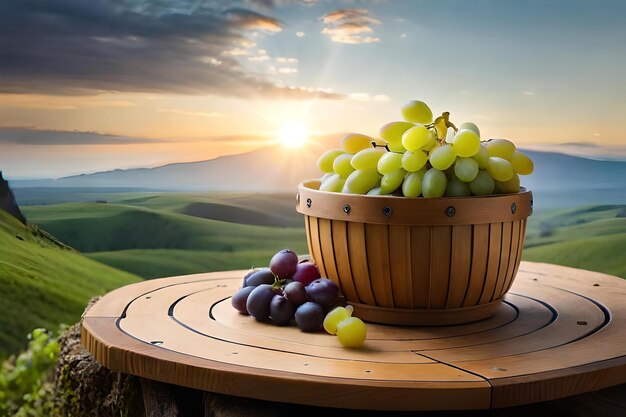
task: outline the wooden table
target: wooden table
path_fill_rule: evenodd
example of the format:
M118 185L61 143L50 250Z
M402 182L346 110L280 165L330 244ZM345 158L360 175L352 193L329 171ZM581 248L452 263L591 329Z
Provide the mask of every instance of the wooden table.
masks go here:
M560 398L626 383L626 280L603 274L546 264L523 262L514 284L501 308L489 319L464 325L440 327L405 327L368 324L368 341L362 350L343 349L335 337L323 333L309 334L300 332L296 327L277 327L237 313L230 305L230 296L240 285L244 271L220 272L151 280L123 287L106 295L87 312L82 323L82 342L101 364L112 369L167 383L214 392L266 400L331 407L374 410L460 410L501 408Z

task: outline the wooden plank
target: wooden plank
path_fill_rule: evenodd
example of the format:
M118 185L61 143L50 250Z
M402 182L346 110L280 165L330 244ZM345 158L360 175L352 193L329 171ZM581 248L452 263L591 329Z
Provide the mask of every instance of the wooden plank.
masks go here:
M450 270L450 257L452 233L450 226L436 226L431 229L431 241L430 250L431 254L430 273L430 285L429 308L445 308L448 293Z
M461 307L468 289L471 265L472 235L472 227L469 225L459 225L452 228L452 251L450 265L450 288L446 304L446 308L456 308Z
M335 282L343 292L339 278L336 265L331 220L325 219L318 219L318 226L319 230L321 254L323 259L324 269L326 273L325 276Z
M313 260L318 267L322 276L327 276L328 272L325 267L323 260L320 235L319 228L319 223L318 219L314 217L308 216L309 228L309 235L311 242L312 250L311 255Z
M499 266L495 288L491 300L501 298L502 291L507 278L508 272L509 260L511 256L512 234L512 222L502 223L502 242L500 254ZM517 254L513 254L514 258Z
M430 288L430 264L431 260L430 253L430 237L431 229L428 227L410 227L411 251L411 268L413 297L413 308L428 308Z
M395 307L402 308L409 308L413 307L412 297L413 293L411 270L411 241L410 228L403 226L389 225L389 253L391 273L391 278Z
M352 273L352 278L360 301L366 304L373 305L376 304L370 282L368 263L366 256L367 251L365 243L365 233L364 224L360 223L348 222L347 226L348 234L348 244L350 264Z
M469 306L477 304L481 296L484 287L487 264L489 245L489 224L473 225L473 235L472 254L471 269L468 289L462 306Z
M499 271L501 245L502 233L502 224L498 223L491 223L489 229L489 243L487 264L487 268L483 290L483 291L480 297L480 303L486 303L492 299Z
M512 223L512 229L511 244L509 262L507 268L507 272L505 282L500 292L500 296L504 296L510 287L515 276L517 268L521 259L518 259L519 250L521 243L520 234L521 222L517 221Z
M377 306L386 307L394 307L393 292L391 284L388 236L388 231L387 226L376 224L365 224L366 246L366 256L369 267L369 275L372 289Z
M346 222L334 220L332 223L332 232L335 254L336 265L342 292L346 299L352 301L360 302L352 276L352 272L350 264L350 257L348 247L347 225Z

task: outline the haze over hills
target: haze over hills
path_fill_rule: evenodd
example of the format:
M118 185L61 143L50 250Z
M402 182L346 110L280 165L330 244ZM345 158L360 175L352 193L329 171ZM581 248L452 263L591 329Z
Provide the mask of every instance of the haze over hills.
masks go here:
M317 146L295 149L280 147L269 147L238 155L225 156L206 161L170 164L161 167L108 171L67 177L39 182L16 180L11 182L12 187L106 187L110 188L131 187L167 191L221 191L236 192L293 193L301 180L320 177L315 162L323 150L331 147L318 142ZM522 184L536 193L536 208L571 207L588 204L618 204L626 201L626 161L611 161L590 159L557 153L528 150L528 154L535 161L535 172L530 176L522 177Z

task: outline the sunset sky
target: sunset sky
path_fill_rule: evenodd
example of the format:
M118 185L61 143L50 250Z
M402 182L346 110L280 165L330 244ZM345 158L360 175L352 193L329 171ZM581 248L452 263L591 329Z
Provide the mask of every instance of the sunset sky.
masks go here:
M285 125L296 125L313 135L338 135L349 130L374 135L382 124L400 118L399 107L409 99L427 101L435 113L450 111L453 122L475 121L484 137L507 137L521 144L581 142L617 146L626 144L626 1L380 0L242 0L238 1L166 0L0 0L0 169L9 177L51 177L116 168L151 166L172 162L209 159L219 155L238 153L275 143Z

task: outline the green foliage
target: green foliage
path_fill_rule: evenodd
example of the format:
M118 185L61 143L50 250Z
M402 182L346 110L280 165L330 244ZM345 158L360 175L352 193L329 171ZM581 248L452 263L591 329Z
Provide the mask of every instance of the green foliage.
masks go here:
M56 330L60 323L73 323L78 321L89 299L95 295L107 293L113 289L126 284L139 281L139 277L96 262L65 246L35 226L26 227L4 211L0 210L0 301L4 314L0 314L0 360L24 347L23 337L33 329L40 327Z
M552 263L601 272L626 278L626 260L624 256L624 249L626 245L626 218L623 214L626 206L622 205L605 205L555 210L539 213L529 218L523 255L524 260Z
M44 329L36 329L28 335L29 342L27 349L16 357L12 357L4 362L0 370L0 415L10 415L18 417L27 416L50 416L53 408L53 386L52 379L54 368L59 356L59 345L56 337L50 332Z

